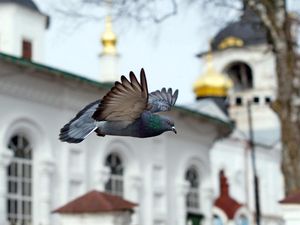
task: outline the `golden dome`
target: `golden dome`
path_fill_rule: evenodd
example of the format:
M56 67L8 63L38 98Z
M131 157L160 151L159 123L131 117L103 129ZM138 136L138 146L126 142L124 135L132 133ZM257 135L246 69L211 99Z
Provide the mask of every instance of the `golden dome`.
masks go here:
M106 17L105 26L105 30L102 35L101 37L101 41L103 46L103 53L101 54L106 54L113 55L117 54L116 43L117 45L117 37L115 33L113 32L112 27L111 17L109 16Z
M227 95L228 89L230 89L233 85L233 84L230 78L229 78L225 75L218 72L214 69L212 62L212 56L210 52L207 56L206 69L206 70L196 81L193 86L193 90L197 97L197 98L210 97L226 97Z

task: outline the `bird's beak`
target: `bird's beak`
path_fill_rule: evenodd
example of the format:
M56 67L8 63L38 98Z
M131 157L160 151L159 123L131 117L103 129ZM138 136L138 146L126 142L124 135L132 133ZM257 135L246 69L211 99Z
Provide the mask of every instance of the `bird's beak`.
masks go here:
M177 133L175 126L174 127L173 125L172 130L176 135Z

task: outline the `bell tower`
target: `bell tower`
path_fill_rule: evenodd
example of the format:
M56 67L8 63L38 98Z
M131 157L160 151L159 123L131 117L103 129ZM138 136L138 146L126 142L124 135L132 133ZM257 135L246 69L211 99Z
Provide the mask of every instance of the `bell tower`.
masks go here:
M112 25L112 21L111 16L107 16L105 20L105 29L101 36L102 50L101 54L100 55L100 81L103 82L114 82L119 79L118 67L119 61L119 57L120 57L117 51L117 37L113 30Z
M278 132L279 123L276 115L270 108L270 103L275 97L277 84L275 66L275 59L273 53L268 45L266 32L260 20L252 10L245 8L239 20L230 24L216 34L211 43L211 52L199 54L199 58L207 55L212 54L214 61L215 70L226 75L233 83L232 89L228 92L229 106L229 115L236 123L237 128L248 135L248 122L247 105L250 104L252 111L253 125L256 130L254 138L256 142L265 142L265 140L274 139L280 135L271 133Z

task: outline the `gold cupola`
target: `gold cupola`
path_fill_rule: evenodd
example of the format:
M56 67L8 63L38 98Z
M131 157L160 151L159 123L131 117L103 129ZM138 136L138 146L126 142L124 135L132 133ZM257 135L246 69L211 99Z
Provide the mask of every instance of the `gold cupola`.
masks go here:
M224 74L217 72L213 66L212 59L212 55L213 54L209 53L206 57L206 67L205 71L196 81L193 86L193 90L196 95L197 99L201 98L210 97L226 97L227 95L228 90L233 86L233 84L230 78L229 78Z
M101 37L101 41L103 46L103 50L102 54L107 55L116 55L117 53L116 45L117 43L117 37L115 33L113 32L112 27L112 21L110 16L107 16L105 20L105 29Z

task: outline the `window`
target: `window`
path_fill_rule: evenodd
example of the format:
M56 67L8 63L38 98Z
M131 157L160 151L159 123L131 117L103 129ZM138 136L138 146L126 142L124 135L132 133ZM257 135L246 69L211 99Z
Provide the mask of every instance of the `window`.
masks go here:
M270 104L271 102L271 98L269 97L265 97L265 102L266 104Z
M259 104L260 98L258 97L253 97L253 103Z
M23 40L22 43L22 58L29 60L33 59L32 58L32 44L31 42L27 40Z
M234 83L234 90L237 91L244 91L253 88L253 78L251 69L247 64L239 62L238 62L230 65L226 71L225 71L233 81Z
M243 103L242 99L243 100L241 97L236 97L235 101L236 99L236 104L237 106L241 106Z
M105 165L106 166L109 168L110 172L110 177L108 181L105 186L105 190L110 193L115 195L122 196L123 196L123 174L124 170L122 161L118 154L114 153L110 154L109 154L106 160Z
M7 175L8 179L7 188L7 220L13 225L17 224L20 225L24 225L31 224L32 220L32 148L29 142L24 136L20 135L14 135L10 140L8 144L8 148L13 151L13 157L11 162L7 169Z
M188 212L198 212L199 210L199 177L197 172L195 168L193 167L192 167L187 170L185 178L186 180L189 184L189 189L186 198L186 204Z

